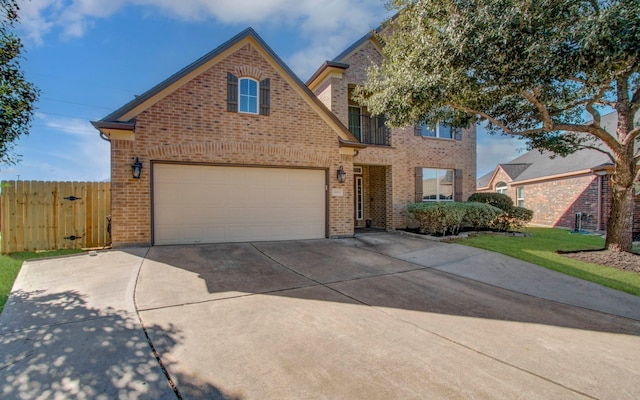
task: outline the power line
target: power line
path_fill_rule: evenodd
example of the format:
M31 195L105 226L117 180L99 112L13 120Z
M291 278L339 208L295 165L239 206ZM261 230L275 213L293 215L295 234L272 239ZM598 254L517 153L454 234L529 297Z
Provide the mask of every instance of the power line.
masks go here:
M57 99L47 98L40 98L40 100L70 104L83 106L96 108L108 110L113 110L113 107L107 107L94 105L83 103L74 102L70 101Z

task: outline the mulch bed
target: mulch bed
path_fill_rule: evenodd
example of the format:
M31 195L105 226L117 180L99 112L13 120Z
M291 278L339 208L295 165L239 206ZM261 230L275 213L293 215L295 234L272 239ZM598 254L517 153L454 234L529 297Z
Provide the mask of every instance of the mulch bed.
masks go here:
M588 251L559 253L564 256L580 260L586 262L597 264L618 269L640 273L640 255L631 253L611 251L607 250L598 250L596 251Z

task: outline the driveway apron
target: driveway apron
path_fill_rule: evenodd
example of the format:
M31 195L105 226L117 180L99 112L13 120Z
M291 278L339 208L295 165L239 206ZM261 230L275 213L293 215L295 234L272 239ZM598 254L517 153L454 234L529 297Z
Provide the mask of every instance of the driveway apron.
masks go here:
M175 399L176 397L152 352L137 315L133 301L135 282L147 248L137 248L127 250L100 252L95 256L82 255L44 260L28 261L24 263L0 318L0 399Z
M165 366L183 398L252 399L387 399L391 398L506 399L640 399L638 356L640 352L640 298L593 285L531 265L476 249L383 233L358 236L354 239L152 247L141 267L135 298L142 321Z

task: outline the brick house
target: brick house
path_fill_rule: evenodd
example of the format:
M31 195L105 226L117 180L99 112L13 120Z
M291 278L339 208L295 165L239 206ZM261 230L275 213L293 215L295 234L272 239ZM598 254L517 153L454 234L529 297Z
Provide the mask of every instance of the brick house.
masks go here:
M523 206L534 211L532 225L596 231L605 231L611 204L611 175L614 169L610 159L604 154L595 150L585 149L564 157L549 158L549 152L541 153L537 150L530 151L507 163L497 165L494 170L477 179L477 192L499 192L509 195L516 205ZM635 195L633 232L635 237L640 236L640 195ZM617 124L617 117L615 112L602 117L602 125L609 131L614 131Z
M370 115L351 99L351 90L365 81L367 65L381 60L380 46L372 34L366 35L336 58L323 64L305 85L253 30L249 28L137 98L93 124L111 144L112 241L114 246L302 239L352 236L356 228L369 226L387 229L405 228L408 224L407 205L417 200L462 201L475 191L475 129L453 130L446 126L388 129L384 120ZM132 167L137 160L143 166L139 179L133 176Z

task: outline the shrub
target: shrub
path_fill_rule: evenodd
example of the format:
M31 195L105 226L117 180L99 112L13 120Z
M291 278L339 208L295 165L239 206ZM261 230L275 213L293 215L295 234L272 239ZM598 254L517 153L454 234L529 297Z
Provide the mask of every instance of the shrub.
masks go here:
M465 215L463 219L463 224L466 226L477 229L482 229L491 228L492 222L504 213L504 211L489 204L474 202L465 203Z
M509 211L514 206L513 201L510 197L504 194L491 192L484 193L474 193L468 198L468 202L486 203L505 211Z
M444 235L448 233L457 234L462 224L465 214L465 203L443 202L426 202L422 203L413 203L408 206L408 210L419 224L421 233L440 234Z
M522 207L512 207L509 211L499 216L492 222L491 227L501 231L509 231L520 230L525 225L533 219L533 211Z

